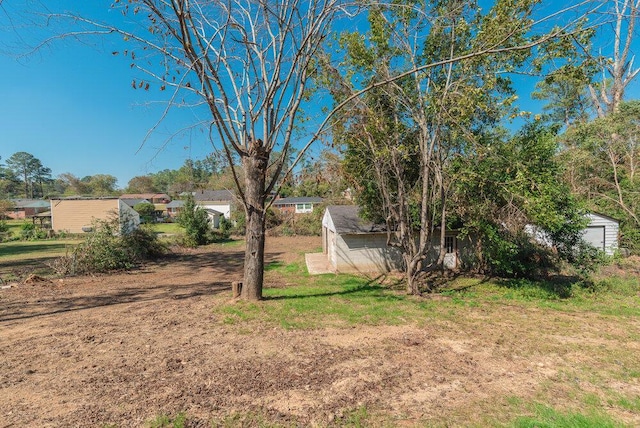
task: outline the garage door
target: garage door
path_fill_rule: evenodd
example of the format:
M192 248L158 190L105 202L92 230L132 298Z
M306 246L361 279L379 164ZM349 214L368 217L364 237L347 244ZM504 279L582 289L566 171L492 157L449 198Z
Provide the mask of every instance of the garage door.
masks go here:
M584 234L584 240L591 245L599 249L604 251L605 247L605 226L595 226L593 227L588 227Z

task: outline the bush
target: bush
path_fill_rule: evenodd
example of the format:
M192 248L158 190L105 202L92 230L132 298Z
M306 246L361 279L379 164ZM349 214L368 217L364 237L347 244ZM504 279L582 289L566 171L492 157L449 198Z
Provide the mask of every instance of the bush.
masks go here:
M324 205L314 207L313 213L299 214L295 214L291 213L287 215L277 215L282 220L274 225L277 226L269 232L276 237L277 235L292 236L298 235L301 236L320 236L322 233L322 220L324 213ZM286 220L282 218L286 216Z
M136 266L142 261L156 258L166 252L166 247L157 239L156 235L151 229L143 227L121 235L117 233L119 226L118 219L109 221L96 221L93 226L94 231L86 237L85 241L75 247L71 253L57 259L50 265L58 275L72 275L105 272L115 270L127 270Z
M140 216L142 223L150 223L155 222L154 214L156 210L155 206L151 203L147 202L143 202L136 204L133 208Z
M184 245L190 247L196 247L199 245L204 245L212 242L211 229L208 217L204 209L196 206L193 198L190 194L186 200L184 206L177 219L179 225L185 229L185 236L183 242Z
M216 241L229 239L230 236L233 229L233 224L230 220L223 216L220 220L219 227L218 231L217 232L219 236L216 240Z
M238 235L244 236L246 231L246 218L245 213L243 209L239 210L234 210L231 216L234 224L232 231L233 234Z
M21 239L26 240L34 240L43 239L47 238L47 232L37 227L34 223L24 222L21 226L20 231L20 235Z

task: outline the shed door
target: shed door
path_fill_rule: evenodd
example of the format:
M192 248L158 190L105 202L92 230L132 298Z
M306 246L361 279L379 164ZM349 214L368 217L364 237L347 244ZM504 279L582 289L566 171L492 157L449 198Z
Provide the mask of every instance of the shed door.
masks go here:
M445 236L445 245L446 251L444 259L444 266L448 269L455 269L457 266L457 240L455 236Z
M605 226L589 226L585 231L583 239L588 243L594 247L601 250L605 250Z

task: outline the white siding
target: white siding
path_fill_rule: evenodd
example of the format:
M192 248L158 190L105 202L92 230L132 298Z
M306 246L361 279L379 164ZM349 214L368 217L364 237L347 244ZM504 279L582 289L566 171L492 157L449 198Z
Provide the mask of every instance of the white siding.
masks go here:
M326 210L322 219L323 233L323 251L327 256L330 267L337 272L378 272L382 273L397 270L404 270L401 251L396 247L387 246L387 232L366 232L336 233L335 224L328 209ZM473 247L469 239L459 240L455 231L448 231L446 235L451 251L445 255L444 264L446 268L453 269L460 267L461 263L468 263L473 257ZM440 244L440 235L438 231L433 237L429 256L433 262L439 254Z
M230 219L231 207L231 202L222 202L218 203L214 202L208 202L202 201L204 202L196 202L196 205L206 209L211 209L219 212L223 214L226 219Z
M329 230L335 231L335 227L332 219L330 214L328 210L325 210L322 221L322 226L328 229Z
M619 226L618 222L613 219L595 213L591 213L587 215L590 221L589 226L584 230L585 239L597 248L604 249L605 253L612 256L618 248L618 238ZM603 236L603 242L599 237Z
M138 213L131 207L123 201L119 199L119 215L121 232L126 233L134 230L138 228L140 224L140 217Z
M335 255L335 267L338 272L386 272L402 269L402 258L400 253L397 248L386 246L386 233L369 233L367 234L348 234L336 236Z

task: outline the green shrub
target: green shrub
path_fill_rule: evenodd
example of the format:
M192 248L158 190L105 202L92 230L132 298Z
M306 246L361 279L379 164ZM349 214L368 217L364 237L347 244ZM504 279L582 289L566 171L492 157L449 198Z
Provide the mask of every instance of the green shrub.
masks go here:
M12 234L10 230L9 225L4 220L0 220L0 242L6 242L12 240Z
M37 227L34 223L24 222L20 228L20 238L24 240L32 240L43 239L47 238L47 232Z
M322 211L314 209L314 213L304 214L300 215L295 218L293 225L293 230L296 235L311 236L320 236L322 232Z
M204 245L212 242L211 230L211 226L206 212L203 208L196 206L194 199L190 194L185 201L184 206L177 219L179 225L185 229L185 235L183 241L183 245L190 247L196 247L199 245Z
M240 235L244 236L246 229L246 218L245 214L244 209L237 209L231 214L231 218L234 225L232 231L232 233L236 235Z
M127 270L136 266L142 261L156 258L165 253L167 248L157 239L156 234L149 228L142 227L123 234L118 233L120 226L116 219L108 221L96 221L93 226L94 231L86 236L85 241L75 247L71 253L57 259L50 265L58 275L72 275L105 272L115 270Z
M155 206L151 203L147 202L143 202L136 204L133 208L140 216L142 223L151 223L155 221L154 214L156 210Z
M267 217L267 228L273 236L297 236L320 236L322 232L322 220L324 213L324 205L316 205L312 213L298 214L288 213L282 214L278 213L274 213L274 219L270 221L269 214Z
M223 216L220 220L219 226L219 230L222 235L225 236L225 239L228 239L233 229L233 224L230 220Z

